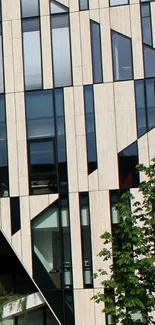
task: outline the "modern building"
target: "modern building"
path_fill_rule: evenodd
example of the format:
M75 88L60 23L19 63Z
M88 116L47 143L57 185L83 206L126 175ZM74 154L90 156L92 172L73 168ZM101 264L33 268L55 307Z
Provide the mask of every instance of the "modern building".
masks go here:
M100 311L104 306L95 304L91 297L99 291L103 291L99 278L93 279L92 274L103 265L102 261L97 255L103 246L100 236L105 230L110 231L118 221L114 206L122 190L130 189L133 194L137 195L136 188L142 176L136 172L135 167L138 163L149 164L155 153L155 1L140 0L105 0L1 0L0 33L0 255L0 295L13 293L26 296L27 318L25 319L20 306L15 303L11 309L5 306L2 325L111 325L112 320Z

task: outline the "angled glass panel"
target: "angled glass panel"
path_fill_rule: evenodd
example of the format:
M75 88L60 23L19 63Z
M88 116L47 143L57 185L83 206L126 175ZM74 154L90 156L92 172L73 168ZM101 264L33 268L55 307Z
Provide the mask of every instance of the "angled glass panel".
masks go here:
M27 0L21 0L22 12L22 16L23 18L28 17L38 16L39 15L39 11L38 0L29 1Z
M40 32L38 31L32 31L28 32L25 32L23 35L24 58L25 78L25 86L27 90L33 89L37 89L42 88L42 79L41 58L41 51L40 36Z
M129 3L128 0L110 0L110 6L124 5Z
M59 87L68 86L72 85L72 75L71 60L70 43L69 22L68 14L63 14L65 15L55 15L57 16L52 15L51 19L52 25L52 44L53 56L54 78L54 83L55 87Z
M136 102L136 107L137 123L137 127L138 137L142 136L143 135L147 132L146 112L145 99L145 95L144 80L139 80L135 82L135 86Z
M152 129L155 125L155 80L153 79L149 79L147 80L146 81L146 94L147 110L147 117L148 127L148 131Z
M120 188L123 189L133 188L138 186L139 182L139 174L136 169L136 167L138 164L138 154L137 141L136 141L127 147L118 154L119 168L119 172Z
M88 10L89 8L89 0L79 0L80 9L81 11L84 10Z
M68 8L59 3L55 1L50 1L50 8L51 14L59 14L68 12Z
M45 138L50 137L54 137L55 135L54 117L53 106L53 98L52 91L50 90L46 90L42 91L26 92L26 113L27 117L28 137L30 139Z
M112 44L113 58L114 78L115 81L120 80L124 80L133 79L133 74L132 57L131 40L130 38L116 32L112 31Z
M144 59L145 71L145 75L146 79L148 77L155 77L155 63L154 65L155 59L155 49L152 48L145 45L144 46Z
M91 20L91 35L92 51L92 55L93 73L93 77L94 83L99 83L103 82L102 62L101 42L100 25L94 21Z
M2 45L2 36L0 33L0 93L3 93L4 91L4 82L3 67L3 60Z

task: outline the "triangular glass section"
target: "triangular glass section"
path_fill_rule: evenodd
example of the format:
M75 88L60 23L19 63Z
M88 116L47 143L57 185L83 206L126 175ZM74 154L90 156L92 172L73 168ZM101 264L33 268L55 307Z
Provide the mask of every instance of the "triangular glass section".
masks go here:
M68 12L68 8L65 6L55 1L50 1L50 8L51 14L57 14L66 13Z
M148 46L144 45L144 55L145 71L145 76L146 78L151 77L155 77L155 64L154 66L155 58L155 49Z

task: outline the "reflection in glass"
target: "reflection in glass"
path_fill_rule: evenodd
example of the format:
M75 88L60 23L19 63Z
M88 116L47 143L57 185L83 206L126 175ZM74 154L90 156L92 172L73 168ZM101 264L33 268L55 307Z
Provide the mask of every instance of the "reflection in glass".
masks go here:
M43 325L43 311L40 307L40 309L37 309L30 312L28 312L26 316L27 316L26 323L30 325ZM18 316L18 319L17 324L20 325L25 325L25 315L20 315L22 316Z
M2 42L1 27L1 23L0 26L0 93L3 93L4 91L4 83L3 68L3 59L2 46Z
M57 14L64 13L68 12L68 8L65 6L59 3L52 0L50 2L50 10L51 14Z
M91 20L91 33L92 51L92 57L93 71L93 75L94 83L99 83L103 82L102 67L102 63L101 46L101 41L100 28L100 24L96 23L96 22Z
M62 14L58 15L52 15L51 19L52 29L52 44L53 56L54 78L54 83L55 87L61 87L68 86L72 85L72 74L71 63L70 42L69 23L69 19L68 14Z
M80 211L81 227L82 247L83 270L84 280L84 284L85 288L92 287L93 285L93 281L92 264L92 260L91 241L91 235L90 222L89 203L89 199L87 191L82 193L81 192L79 196L80 202Z
M119 170L119 175L120 187L121 189L134 188L138 186L139 182L139 174L136 169L136 167L138 164L138 154L137 141L136 141L129 146L123 150L118 154Z
M154 66L155 58L155 49L152 48L148 46L144 45L144 59L145 71L145 75L146 79L148 77L155 77L155 64Z
M94 104L94 99L93 86L84 86L84 90L85 110L85 119L86 123L87 143L87 152L88 168L88 172L89 174L93 172L93 171L97 169L97 161L96 142L96 134L95 123Z
M79 0L80 2L80 10L88 10L89 8L89 0Z
M110 6L124 5L129 3L129 1L127 0L110 0Z
M29 1L27 0L21 0L22 12L22 18L28 17L32 17L37 16L39 15L39 11L38 0Z
M133 74L132 59L131 40L129 37L123 35L116 32L112 31L112 45L113 57L114 77L115 81L120 80L124 80L133 79Z
M146 114L145 97L145 89L144 80L139 80L135 82L135 86L136 100L136 106L137 124L137 129L138 137L142 136L143 135L147 132L147 127Z
M142 19L142 26L143 38L143 42L148 45L152 46L152 30L150 14L150 4L148 3L144 4L141 5Z
M148 131L152 129L155 125L155 80L153 79L150 79L146 80L146 97L147 111L147 115Z
M42 79L41 58L41 51L40 36L40 32L37 24L38 24L39 20L35 19L33 20L26 20L23 24L23 38L24 58L25 79L25 86L27 90L34 89L42 88ZM31 22L32 24L32 28L30 31Z

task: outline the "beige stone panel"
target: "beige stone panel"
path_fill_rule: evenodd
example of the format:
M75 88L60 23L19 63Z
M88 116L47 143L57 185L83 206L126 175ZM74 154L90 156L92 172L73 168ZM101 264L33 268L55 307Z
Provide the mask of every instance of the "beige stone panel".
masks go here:
M110 8L110 13L111 29L112 29L121 33L129 37L131 37L130 19L130 15L129 6L115 6Z
M102 159L103 163L101 166L101 158L99 155L98 158L98 166L99 184L99 190L108 189L114 189L119 188L119 183L117 169L118 171L118 165L117 152L115 151L103 151L102 156Z
M10 242L11 240L11 224L10 207L10 198L1 198L1 222L2 230L4 233L6 237Z
M109 112L114 112L114 101L113 99L114 95L113 84L111 83L103 84L98 84L94 86L94 90L95 108L95 113L98 114L108 113L109 115Z
M94 272L96 272L99 268L103 268L103 259L96 255L101 251L103 247L103 243L100 237L105 231L111 231L110 219L110 208L109 191L93 191L89 193L90 201L91 231L92 245L93 267ZM94 288L98 288L101 287L101 281L104 279L99 277L96 279L94 279ZM108 271L109 271L109 267L110 263L108 260L108 263L104 262L104 269Z
M155 128L152 129L152 130L148 132L148 136L149 152L149 161L155 157Z
M21 236L22 246L22 258L23 264L28 271L30 276L32 276L32 249L31 236L29 235L23 235Z
M83 84L91 84L93 83L92 72L92 62L91 49L90 30L90 25L89 12L87 11L81 11L80 14L80 21L81 39L81 43L82 57L82 61L83 79Z
M139 0L130 0L130 4L133 5L131 4L136 4L140 2Z
M24 92L17 92L19 93L15 93L15 98L16 114L16 118L17 122L22 121L26 122L24 121L26 120L25 111L25 105ZM24 128L24 134L25 132L25 126Z
M30 218L30 208L29 197L27 196L22 196L24 197L20 197L20 204L21 220L21 229L22 235L30 235L31 231Z
M20 18L20 0L3 0L1 1L2 9L2 16L4 21L9 20L21 19Z
M15 98L14 94L7 94L6 97L6 110L7 130L8 150L9 170L9 176L10 192L10 196L18 196L19 194L18 174L18 168L17 149L17 136L16 123L15 118L16 120L15 105Z
M95 21L99 23L100 21L99 13L99 9L95 9L97 10L90 10L90 19Z
M133 58L134 76L135 79L144 78L143 56L142 39L141 30L141 26L140 9L139 5L134 5L130 6L131 27L132 39Z
M148 144L148 135L146 134L139 139L138 140L138 150L139 162L141 165L141 163L147 166L149 165L149 161ZM146 176L145 178L144 174L140 173L140 181L142 181L146 180Z
M68 178L69 186L69 192L77 192L78 190L78 184L77 163L77 155L76 142L75 125L74 104L73 93L73 89L71 88L66 88L64 92L65 115L66 133L66 140L67 156L68 168L68 172L69 180Z
M86 137L83 135L81 135L76 137L77 151L78 170L78 175L79 191L88 191L88 176L87 163L87 159L86 142Z
M99 8L108 8L109 6L109 0L99 0Z
M118 151L119 152L128 146L132 143L137 139L136 120L136 115L134 91L134 82L132 81L126 81L124 82L114 83L115 100L116 118L117 139L117 143Z
M70 12L75 12L79 11L79 0L69 0L69 6Z
M17 141L26 141L26 121L17 121L19 120L16 121L17 127Z
M12 36L12 28L11 21L7 21L3 22L3 39L4 57L4 63L5 81L5 89L6 93L10 92L14 92L14 79L13 60L13 55Z
M83 290L74 290L74 294L75 312L75 325L97 325L95 322L95 318L94 301L92 300L91 299L94 294L94 290L92 289L87 289Z
M82 69L81 50L80 31L79 16L79 12L75 12L70 14L70 18L71 38L72 58L73 76L73 81L75 86L80 85L82 85Z
M152 33L153 43L153 47L155 47L155 3L154 2L150 2L151 11L151 15L152 27Z
M53 88L53 80L52 76L53 74L52 63L51 46L50 21L50 17L48 16L43 16L45 17L41 17L41 27L42 45L42 55L43 73L43 81L44 87L45 89L52 88Z
M29 197L30 205L30 219L32 220L34 218L45 209L49 206L49 196L47 195L42 195L36 196L38 195L34 196L36 195L32 196Z
M18 155L18 166L19 182L20 194L21 196L25 195L29 195L29 191L28 176L28 166L27 149L27 145L26 140L24 141L18 141L17 145Z
M98 178L98 170L95 170L94 172L88 175L88 179L89 191L97 191L99 189Z
M49 201L49 205L54 203L59 197L58 194L50 194L49 196L48 194Z
M24 83L23 70L23 66L22 47L22 43L21 28L21 24L20 20L13 20L12 22L12 26L13 44L13 56L14 72L15 92L22 91L24 90Z
M83 115L85 114L84 107L84 99L83 90L83 86L76 86L78 87L74 87L74 101L75 113L76 117L79 115Z
M94 303L95 309L95 315L96 325L106 325L106 320L105 313L102 312L102 311L104 307L103 303L98 303L100 304ZM98 288L100 289L94 289L94 294L95 296L98 292L103 293L104 293L104 289L102 288Z
M101 41L102 53L103 71L103 73L104 82L109 82L113 81L112 61L111 39L110 25L110 21L109 8L105 9L101 9L100 12L101 33L101 35L102 43Z
M70 221L71 241L72 261L73 269L74 289L76 289L83 288L83 284L82 257L81 237L81 232L80 217L79 204L79 200L78 193L70 193L69 196L70 216Z
M83 115L75 115L76 132L76 135L79 136L85 135L86 131L85 133L85 116Z
M97 0L89 0L89 8L90 10L94 9L98 9L99 7L99 1Z
M45 15L49 15L50 11L49 13L50 6L49 5L49 0L40 0L40 15L43 16Z
M19 229L19 231L15 233L12 237L12 246L14 249L14 250L19 258L21 259L21 232Z
M63 5L69 7L69 0L59 0L58 2Z

